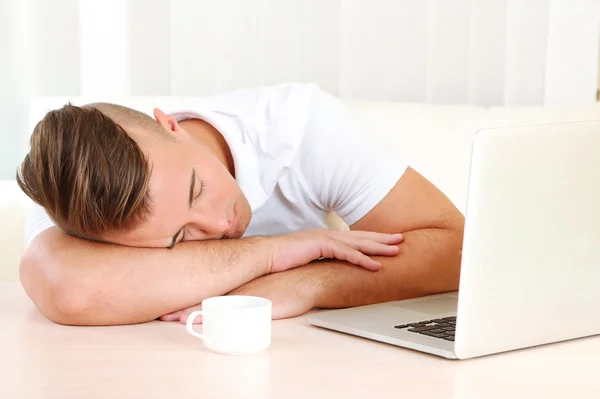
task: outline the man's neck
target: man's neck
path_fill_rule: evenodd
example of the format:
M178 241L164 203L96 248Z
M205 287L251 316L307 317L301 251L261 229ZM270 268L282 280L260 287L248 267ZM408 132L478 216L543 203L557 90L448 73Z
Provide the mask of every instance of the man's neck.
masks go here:
M218 160L222 162L232 175L235 178L235 171L233 158L229 147L226 141L219 131L210 124L200 119L190 119L188 120L179 121L179 125L190 134L203 143L206 147Z

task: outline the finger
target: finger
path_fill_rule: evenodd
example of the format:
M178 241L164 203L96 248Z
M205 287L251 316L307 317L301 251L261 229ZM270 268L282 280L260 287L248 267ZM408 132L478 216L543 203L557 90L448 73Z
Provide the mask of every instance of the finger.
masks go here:
M181 317L180 315L179 321L184 324L187 324L187 321L191 312L187 313L186 312L182 312ZM194 320L193 324L195 325L198 324L202 324L202 316L200 315L198 315Z
M343 260L370 270L378 270L381 268L381 264L358 251L341 243L342 242L330 241L322 251L322 256L326 258L334 258L339 260Z
M398 244L402 242L405 236L401 233L396 233L394 234L387 234L381 237L379 242L386 244Z
M338 237L338 241L346 245L367 255L396 256L399 252L399 247L396 245L388 244L384 244L379 242L373 241L366 239L362 239L350 237Z
M381 269L381 264L368 256L358 251L351 248L347 247L349 249L342 249L340 255L341 257L345 256L346 258L345 260L353 264L364 267L366 269L375 271Z
M393 244L397 244L403 241L403 233L393 233L395 234L373 232L367 231L332 231L335 239L350 238L354 239L358 238L360 239L364 239L390 245Z
M187 323L188 316L193 312L195 311L202 310L202 306L201 304L182 310L181 312L178 319L183 323ZM202 322L202 315L198 315L194 320L194 324L201 324Z
M171 313L161 316L160 319L162 321L179 321L180 318L182 313L184 313L182 311L179 311Z
M394 256L398 254L400 250L397 245L390 245L378 243L370 241L362 241L358 240L350 243L345 245L347 245L357 250L366 255L392 256Z

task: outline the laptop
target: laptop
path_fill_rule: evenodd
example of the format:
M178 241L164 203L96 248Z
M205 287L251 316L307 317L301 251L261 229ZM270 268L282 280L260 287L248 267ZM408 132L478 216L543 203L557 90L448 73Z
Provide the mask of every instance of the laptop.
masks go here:
M458 291L405 300L344 309L319 311L307 315L307 321L313 325L451 359L466 359L600 334L600 147L600 121L575 122L478 130L473 140L460 279Z

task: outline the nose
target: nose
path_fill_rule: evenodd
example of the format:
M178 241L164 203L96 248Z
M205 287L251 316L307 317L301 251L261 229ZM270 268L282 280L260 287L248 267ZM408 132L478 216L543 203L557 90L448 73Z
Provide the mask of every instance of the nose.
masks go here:
M229 229L229 221L224 213L211 212L213 213L207 214L199 215L199 219L195 225L197 230L197 234L202 237L198 239L204 239L221 238Z

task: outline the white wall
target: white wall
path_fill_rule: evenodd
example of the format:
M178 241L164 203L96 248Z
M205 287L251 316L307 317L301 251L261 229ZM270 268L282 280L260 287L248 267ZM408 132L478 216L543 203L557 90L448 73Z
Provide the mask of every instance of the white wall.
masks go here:
M368 99L436 103L461 103L485 105L512 104L571 104L595 101L598 75L600 24L600 0L101 0L0 0L0 49L4 55L0 67L0 150L0 178L11 178L27 147L27 104L30 96L63 96L112 97L122 95L202 95L247 86L277 83L283 81L314 81L338 96Z

